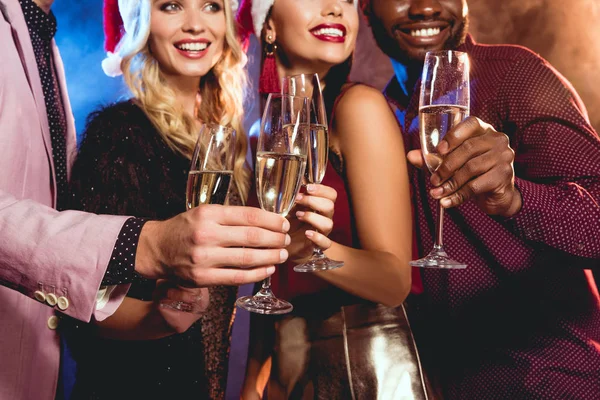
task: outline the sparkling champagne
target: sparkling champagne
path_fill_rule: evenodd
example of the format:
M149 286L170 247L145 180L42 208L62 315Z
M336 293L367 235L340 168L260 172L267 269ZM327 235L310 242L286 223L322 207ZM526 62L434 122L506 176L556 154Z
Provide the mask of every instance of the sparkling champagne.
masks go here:
M262 209L285 216L293 206L296 196L300 188L306 165L306 157L294 154L286 154L270 152L258 152L256 169L257 191L259 201Z
M189 172L186 193L186 204L188 209L204 204L224 204L226 200L232 175L232 171L199 171L195 170Z
M423 107L419 110L420 126L420 134L421 144L425 162L430 172L434 173L439 167L443 160L442 156L437 152L437 146L440 142L450 130L468 116L469 111L467 107L448 105L435 105Z
M306 171L306 177L309 183L321 183L324 176L327 164L328 154L328 140L327 127L323 125L311 124L310 127L309 147Z

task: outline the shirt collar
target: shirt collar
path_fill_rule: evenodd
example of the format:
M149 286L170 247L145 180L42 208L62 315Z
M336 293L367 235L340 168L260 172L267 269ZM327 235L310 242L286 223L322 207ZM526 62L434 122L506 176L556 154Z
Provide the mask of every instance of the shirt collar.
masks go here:
M53 39L57 29L57 23L54 15L51 10L47 15L33 0L19 0L24 16L28 28L31 33L37 33L42 40L49 42Z

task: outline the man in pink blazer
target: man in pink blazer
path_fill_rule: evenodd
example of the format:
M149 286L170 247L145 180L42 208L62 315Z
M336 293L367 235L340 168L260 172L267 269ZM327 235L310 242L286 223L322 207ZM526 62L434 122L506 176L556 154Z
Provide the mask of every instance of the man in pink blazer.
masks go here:
M108 300L96 301L101 287L123 227L132 218L117 216L104 216L72 211L57 212L57 181L49 123L42 84L32 42L19 0L0 0L0 149L0 262L0 399L53 399L56 393L60 350L57 330L62 312L81 321L101 320L110 316L120 304L128 288L126 284L118 285ZM192 210L166 221L150 221L142 225L132 263L137 273L149 278L177 277L197 286L257 282L273 273L274 266L288 258L283 248L289 240L289 224L284 218L256 209L237 207L208 206ZM66 121L66 154L67 176L76 151L75 131L59 52L52 39L51 51ZM48 13L53 0L35 0L29 4ZM197 235L201 232L224 232L219 236ZM243 269L219 268L225 265L252 267ZM248 244L248 237L257 238Z

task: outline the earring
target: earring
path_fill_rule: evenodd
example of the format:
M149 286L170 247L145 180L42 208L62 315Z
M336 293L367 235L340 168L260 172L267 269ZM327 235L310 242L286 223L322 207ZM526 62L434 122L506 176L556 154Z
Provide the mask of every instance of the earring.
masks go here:
M264 46L265 56L263 62L259 83L259 93L276 93L280 91L279 81L274 53L277 49L277 45L273 41L273 36L269 34L266 38L266 42Z

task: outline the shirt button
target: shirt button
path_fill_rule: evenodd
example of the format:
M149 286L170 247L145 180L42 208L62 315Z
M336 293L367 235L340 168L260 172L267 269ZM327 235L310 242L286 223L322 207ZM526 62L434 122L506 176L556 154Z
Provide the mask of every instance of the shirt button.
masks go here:
M64 311L65 310L69 307L69 302L67 298L63 296L60 296L57 300L57 305L59 309Z
M46 295L46 303L53 307L54 306L57 304L57 298L55 294L54 293L50 293Z
M41 291L39 290L34 292L34 298L39 301L42 302L44 302L46 298L46 295Z
M48 328L52 330L56 330L58 326L59 322L59 320L57 316L53 315L48 319L47 324Z

